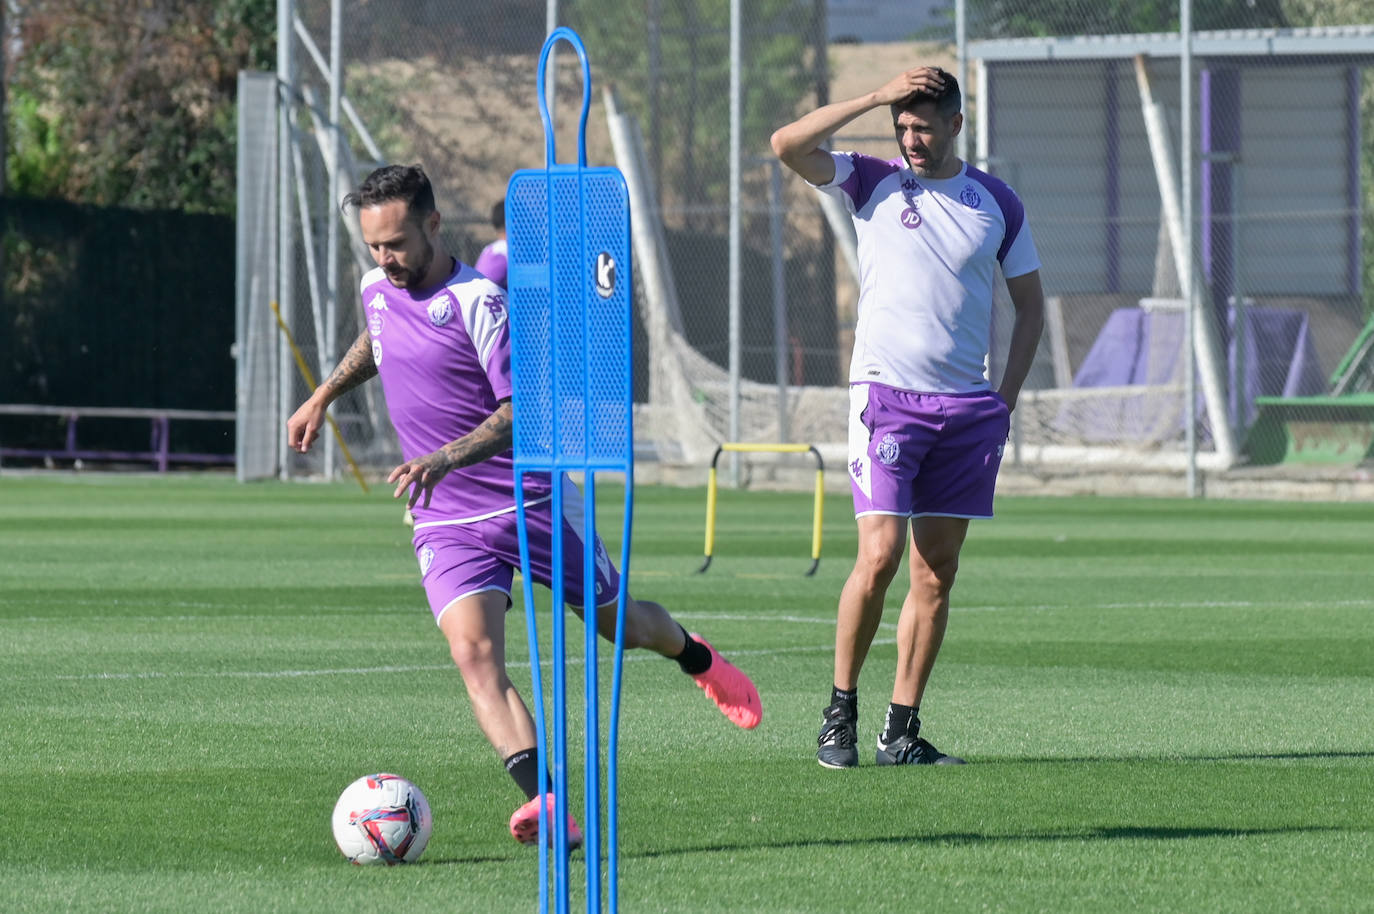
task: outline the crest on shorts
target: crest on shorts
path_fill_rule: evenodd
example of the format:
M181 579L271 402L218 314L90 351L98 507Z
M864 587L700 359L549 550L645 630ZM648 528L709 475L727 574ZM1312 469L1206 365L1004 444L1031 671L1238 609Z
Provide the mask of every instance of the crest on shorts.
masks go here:
M425 545L420 552L418 558L422 577L426 574L432 565L435 557L435 551L431 546Z
M595 563L601 575L606 578L609 578L611 574L611 565L610 560L605 550L604 545L598 537L596 544L595 551ZM604 589L605 589L601 580L597 580L595 584L595 589L597 597L601 597Z
M453 313L452 302L448 294L442 294L429 303L427 310L431 324L436 327L443 327L452 319Z
M892 466L898 459L900 451L899 444L892 434L888 432L878 444L875 450L875 455L884 466Z

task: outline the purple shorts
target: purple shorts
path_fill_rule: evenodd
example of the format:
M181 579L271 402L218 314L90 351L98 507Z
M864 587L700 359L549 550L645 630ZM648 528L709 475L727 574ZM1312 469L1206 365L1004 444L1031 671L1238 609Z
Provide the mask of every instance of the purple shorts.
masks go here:
M859 383L850 387L849 467L856 517L868 514L992 518L995 483L1009 429L1009 409L1000 396L991 390L960 394L922 394L871 383Z
M414 546L424 585L436 622L456 600L492 589L506 594L509 603L514 573L520 566L517 514L514 510L470 523L424 527L415 531ZM583 600L583 506L580 492L572 482L565 483L562 526L564 601L581 607ZM545 587L552 588L552 499L526 507L531 578ZM600 536L596 536L594 569L596 605L603 605L616 599L620 575L610 560Z

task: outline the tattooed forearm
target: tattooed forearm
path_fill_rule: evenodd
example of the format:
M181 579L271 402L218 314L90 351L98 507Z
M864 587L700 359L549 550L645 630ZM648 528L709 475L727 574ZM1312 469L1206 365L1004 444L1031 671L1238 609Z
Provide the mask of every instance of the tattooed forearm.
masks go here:
M331 373L320 386L330 394L331 398L337 397L377 375L378 371L372 355L371 337L369 331L365 328L358 337Z
M453 469L478 463L511 448L513 438L513 411L510 401L501 404L496 411L469 434L442 447L439 452L448 468Z

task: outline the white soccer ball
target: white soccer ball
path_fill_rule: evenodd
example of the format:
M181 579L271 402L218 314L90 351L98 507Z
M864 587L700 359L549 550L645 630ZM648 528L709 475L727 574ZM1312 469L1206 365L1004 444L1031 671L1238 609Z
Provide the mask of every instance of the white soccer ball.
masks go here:
M405 778L389 773L376 773L359 778L348 786L339 797L332 814L332 830L337 845L345 857L356 865L392 865L415 862L423 852L432 831L432 814L426 798L417 786Z

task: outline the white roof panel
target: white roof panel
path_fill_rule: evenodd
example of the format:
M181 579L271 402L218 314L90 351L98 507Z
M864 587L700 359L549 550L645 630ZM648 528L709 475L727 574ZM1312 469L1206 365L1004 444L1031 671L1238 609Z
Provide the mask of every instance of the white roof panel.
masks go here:
M1199 57L1240 56L1251 57L1302 56L1362 57L1374 61L1374 25L1345 26L1292 29L1256 29L1193 32L1192 55ZM1179 33L1143 33L1118 35L996 39L969 42L969 55L987 62L1034 60L1133 58L1138 55L1153 57L1178 57L1180 52Z

